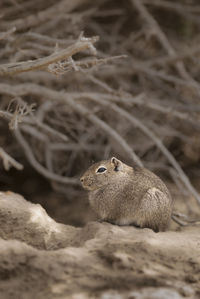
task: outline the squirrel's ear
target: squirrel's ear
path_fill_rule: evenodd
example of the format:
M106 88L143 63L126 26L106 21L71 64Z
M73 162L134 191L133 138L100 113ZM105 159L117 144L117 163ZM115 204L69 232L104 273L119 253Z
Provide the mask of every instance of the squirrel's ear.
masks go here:
M121 161L114 157L112 157L111 160L111 162L114 166L114 170L116 171L120 171L122 169L123 165L123 163Z

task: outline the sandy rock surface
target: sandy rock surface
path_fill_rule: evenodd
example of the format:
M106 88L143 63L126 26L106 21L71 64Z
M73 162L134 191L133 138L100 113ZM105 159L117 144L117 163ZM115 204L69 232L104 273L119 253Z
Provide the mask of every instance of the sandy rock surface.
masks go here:
M9 192L0 192L0 298L4 299L11 298L20 299L39 298L67 298L82 299L86 298L119 299L125 298L158 299L170 298L174 299L185 298L200 298L200 226L192 226L175 231L156 233L149 229L140 229L132 227L120 227L106 223L90 222L83 228L77 228L57 223L49 217L41 206L32 204L19 195Z

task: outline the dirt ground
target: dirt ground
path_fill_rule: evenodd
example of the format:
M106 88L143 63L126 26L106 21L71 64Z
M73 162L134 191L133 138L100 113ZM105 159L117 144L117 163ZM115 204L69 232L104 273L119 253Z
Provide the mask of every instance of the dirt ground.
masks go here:
M200 294L200 236L199 231L200 227L196 225L180 228L172 225L168 232L156 233L149 229L140 229L133 227L123 227L95 221L90 221L82 228L58 223L48 216L45 210L38 204L32 204L19 195L9 192L0 192L0 290L1 298L6 299L14 298L18 299L41 298L71 298L75 299L96 298L108 299L115 298L148 298L152 299L175 298L199 298Z

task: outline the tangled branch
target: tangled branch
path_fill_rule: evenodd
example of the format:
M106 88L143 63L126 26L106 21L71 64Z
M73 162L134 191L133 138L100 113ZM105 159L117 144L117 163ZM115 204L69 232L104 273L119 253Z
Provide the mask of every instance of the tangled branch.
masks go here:
M10 168L10 167L14 167L19 170L22 170L23 169L23 165L18 162L14 159L7 153L5 152L3 148L0 148L0 156L3 162L4 167L7 172Z
M63 50L59 51L56 52L49 56L42 58L37 59L33 61L21 62L8 64L0 65L0 76L14 75L19 73L40 69L44 69L54 63L62 60L69 59L74 55L79 52L88 49L94 49L93 47L93 43L95 43L98 39L97 37L89 38L84 38L81 36L79 40L74 44Z
M92 161L103 159L115 154L130 163L158 170L174 180L177 186L181 185L181 191L192 194L199 203L200 197L190 178L188 168L199 176L200 146L199 135L200 127L199 114L200 110L199 101L200 88L199 81L199 58L200 54L199 39L199 7L193 0L190 5L186 0L181 5L175 2L166 0L130 0L131 6L112 1L98 1L94 3L84 0L67 1L63 0L47 4L44 0L34 2L22 0L19 5L0 3L2 14L0 40L2 46L0 50L0 74L1 78L0 89L0 124L2 128L1 147L1 156L7 169L13 164L18 158L16 150L21 153L20 165L28 161L32 168L51 181L70 186L77 192L77 178ZM83 37L82 30L95 36L90 38ZM100 35L97 49L94 47ZM15 138L11 141L10 131ZM10 159L6 158L5 153L9 153Z

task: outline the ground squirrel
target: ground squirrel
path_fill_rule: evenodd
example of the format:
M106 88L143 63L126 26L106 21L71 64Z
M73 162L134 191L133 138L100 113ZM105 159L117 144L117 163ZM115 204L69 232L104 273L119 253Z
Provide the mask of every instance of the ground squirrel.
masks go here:
M123 163L114 157L109 160L101 161L92 165L83 175L80 180L84 189L89 190L89 201L93 209L102 220L119 225L134 225L143 228L145 227L150 228L157 232L166 230L170 220L172 212L172 199L168 189L159 177L147 169L138 167L131 167Z

